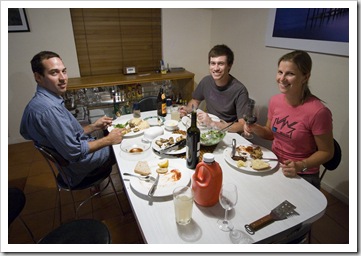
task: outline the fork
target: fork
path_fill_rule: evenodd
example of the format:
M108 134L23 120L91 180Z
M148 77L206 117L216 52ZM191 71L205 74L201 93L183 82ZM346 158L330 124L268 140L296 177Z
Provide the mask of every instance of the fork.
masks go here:
M123 175L127 176L131 176L136 177L141 180L144 181L148 182L151 181L155 181L155 178L151 176L147 175L148 176L142 176L129 173L125 173L127 172L123 173Z

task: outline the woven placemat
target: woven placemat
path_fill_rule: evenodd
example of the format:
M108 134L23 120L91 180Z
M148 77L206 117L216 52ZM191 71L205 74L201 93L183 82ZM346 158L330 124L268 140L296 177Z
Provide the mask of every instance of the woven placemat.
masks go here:
M206 153L214 153L212 152L216 149L217 145L212 145L214 146L201 146L200 148L200 152L199 161L200 163L203 159L203 155ZM186 154L184 153L176 156L179 158L184 158L184 159L186 158Z

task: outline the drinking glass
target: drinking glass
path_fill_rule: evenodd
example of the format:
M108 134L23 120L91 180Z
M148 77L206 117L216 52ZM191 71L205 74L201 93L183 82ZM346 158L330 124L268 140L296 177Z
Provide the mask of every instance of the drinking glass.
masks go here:
M221 205L225 210L225 215L224 219L221 219L217 221L219 228L223 231L229 231L233 230L233 225L231 221L229 221L227 215L229 210L233 209L237 202L238 198L237 188L235 184L229 183L225 183L227 184L223 184L219 195L219 201Z
M247 102L247 107L246 111L243 116L244 119L247 124L253 124L257 122L258 116L258 107L253 99L249 99L248 104ZM249 139L253 139L253 134L248 134L244 132L241 134L244 138Z
M176 222L181 225L184 225L189 224L192 218L193 198L193 191L191 187L187 186L182 186L175 188L173 192L173 198L175 213Z
M173 105L171 108L171 119L173 120L180 121L180 117L179 106L177 105Z

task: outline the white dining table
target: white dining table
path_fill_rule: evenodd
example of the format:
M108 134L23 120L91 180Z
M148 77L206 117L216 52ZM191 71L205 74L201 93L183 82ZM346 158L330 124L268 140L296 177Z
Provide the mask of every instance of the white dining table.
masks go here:
M252 243L274 243L291 233L302 225L313 223L324 214L327 204L326 198L320 191L300 177L288 178L279 170L279 166L268 172L247 172L234 168L225 161L223 153L225 149L230 148L232 139L236 139L237 145L247 145L252 144L237 133L227 133L226 137L219 143L213 152L216 161L220 164L223 174L223 183L233 183L237 185L238 193L238 202L228 215L235 228L241 230L250 238ZM160 162L160 156L153 151L152 147L139 157L131 157L122 151L119 144L113 146L120 174L133 212L146 244L231 244L229 233L218 229L217 220L224 218L224 210L219 203L211 207L204 207L194 204L191 223L183 226L176 224L173 201L171 196L152 198L138 192L130 184L131 177L123 175L124 172L134 173L134 167L139 160L150 162ZM273 209L285 200L293 204L299 214L283 220L276 221L257 231L252 236L245 231L245 225L251 223L268 214ZM194 171L186 167L186 159L175 156L169 156L169 162L177 165L185 172L192 176ZM114 120L113 124L124 123L134 117L130 114L121 116ZM144 135L140 134L135 136L124 138L122 143L129 141L139 142ZM156 111L141 112L141 118L156 116ZM183 124L179 122L179 129L186 130ZM170 120L170 113L165 117ZM173 133L165 130L164 134Z

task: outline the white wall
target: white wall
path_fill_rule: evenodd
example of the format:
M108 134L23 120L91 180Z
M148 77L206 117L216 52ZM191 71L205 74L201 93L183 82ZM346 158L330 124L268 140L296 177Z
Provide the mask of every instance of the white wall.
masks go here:
M186 9L163 9L164 53L165 59L179 60L178 65L185 67L196 74L195 81L199 82L202 77L208 73L207 55L210 48L214 45L223 43L227 45L234 51L235 61L231 73L247 86L251 97L255 99L262 107L262 115L261 122L266 120L267 107L270 96L279 93L275 80L276 75L278 58L292 50L265 47L265 39L268 17L268 9L249 9L234 8L230 9L212 9L211 24L208 24L208 10L200 9L190 11ZM316 53L310 53L314 64L310 83L311 91L325 101L333 114L334 136L340 144L343 151L343 159L338 169L334 172L328 172L323 181L323 187L347 203L349 195L349 120L348 99L349 71L348 57L340 57ZM210 39L203 39L205 45L201 45L196 42L201 39L197 31L208 31L210 27ZM179 34L174 35L174 29L168 23L185 25L179 30ZM195 49L194 54L185 55L185 50L178 51L174 49L183 49L191 47ZM259 139L253 141L269 148L272 143ZM171 46L167 44L167 40L172 40L177 38ZM206 18L205 22L199 17ZM204 32L203 37L208 35Z
M36 85L31 68L30 62L33 56L40 51L47 50L53 51L59 54L65 62L70 77L78 77L80 74L78 66L75 44L69 9L35 9L27 8L26 12L31 32L13 33L8 33L8 54L9 58L8 73L8 105L11 112L9 115L9 127L8 136L9 144L23 142L24 140L19 132L20 123L23 111L27 103L33 96L36 89Z
M235 54L235 62L231 73L246 85L250 94L263 108L263 122L267 108L268 99L278 91L275 81L277 59L290 50L270 48L264 46L268 15L268 9L182 9L162 9L163 43L164 60L172 66L183 66L188 70L195 73L195 80L197 84L203 76L208 74L208 64L207 55L210 48L215 44L224 43L230 46ZM27 9L31 33L9 33L9 69L8 96L9 118L8 122L9 132L8 140L9 144L24 141L19 133L19 125L23 109L34 93L35 86L29 62L33 55L42 50L52 50L58 52L62 57L68 68L70 77L79 76L79 72L69 10L65 9ZM330 172L324 177L324 185L331 193L348 203L349 191L349 139L348 84L348 58L315 53L311 53L314 64L310 85L312 92L324 100L333 113L334 123L334 137L340 142L343 152L343 159L339 168L334 172ZM269 146L268 142L258 140L254 142Z

